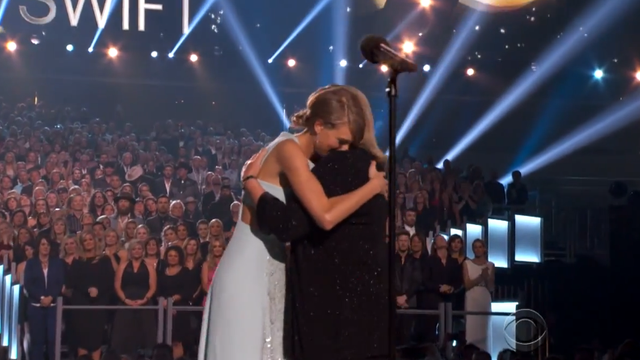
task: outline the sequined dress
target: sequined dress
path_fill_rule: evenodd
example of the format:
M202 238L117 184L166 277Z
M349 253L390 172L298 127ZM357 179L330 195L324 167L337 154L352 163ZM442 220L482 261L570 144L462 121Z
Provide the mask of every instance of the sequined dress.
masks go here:
M257 204L258 223L263 232L275 234L281 241L291 242L291 252L287 274L287 301L285 313L285 353L288 360L339 360L388 359L390 354L389 341L389 311L387 246L385 242L386 202L382 196L376 196L332 230L327 232L317 228L298 200L292 197L287 199L286 206L277 198L264 194ZM333 152L317 163L313 170L328 197L343 195L356 189L368 182L368 170L371 157L365 150L355 150Z
M239 220L236 226L233 236L218 266L206 300L198 354L198 360L283 360L283 332L285 297L285 264L286 258L285 245L273 236L267 236ZM260 181L265 190L285 202L284 188ZM290 140L298 141L296 137L288 133L283 133L267 146L269 154L281 141ZM247 202L248 198L244 197L242 202Z

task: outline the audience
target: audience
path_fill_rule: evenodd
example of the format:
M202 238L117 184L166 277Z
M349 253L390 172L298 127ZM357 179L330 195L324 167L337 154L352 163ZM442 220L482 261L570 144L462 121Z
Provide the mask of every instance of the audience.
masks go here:
M222 124L197 121L189 124L169 120L158 122L145 133L130 123L120 124L90 118L87 109L56 108L30 100L11 108L0 98L0 255L19 265L16 280L24 283L28 305L21 310L21 322L26 324L35 317L42 318L30 327L31 336L30 359L52 357L51 326L49 319L59 295L67 305L98 305L157 306L157 296L172 298L177 306L201 306L239 218L241 205L237 200L241 192L240 170L243 163L272 139L260 130L226 131ZM453 226L460 227L466 222L484 222L490 214L499 214L510 206L525 207L528 200L527 188L517 170L506 190L494 172L486 181L482 169L472 164L460 172L448 160L438 169L430 157L424 162L406 155L397 167L397 268L400 275L396 282L398 308L433 308L440 299L461 298L460 264L466 259L461 238L447 245L444 238L433 236ZM166 360L196 356L200 312L173 313L172 344L157 344L156 312L150 309L114 310L64 310L64 342L73 357L91 360L114 359L119 356L135 358L141 350L153 359ZM399 340L404 343L435 341L434 324L420 326L416 316L399 321ZM468 345L458 358L485 360L489 354L477 348L471 351ZM432 346L426 356L432 359L441 358L437 348ZM54 282L62 279L59 287L47 286L45 277Z

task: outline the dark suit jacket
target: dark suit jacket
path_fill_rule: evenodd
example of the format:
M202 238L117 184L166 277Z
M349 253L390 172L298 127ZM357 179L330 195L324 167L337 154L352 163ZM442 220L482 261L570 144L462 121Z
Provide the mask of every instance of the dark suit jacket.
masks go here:
M165 226L172 225L176 225L180 220L168 214L163 217L159 215L154 216L146 220L145 224L149 229L150 233L155 236L160 236Z
M52 257L49 260L46 281L45 280L45 275L42 269L40 260L37 256L28 260L25 266L24 275L24 287L28 295L29 303L39 304L42 297L52 296L54 304L57 299L57 297L61 295L65 281L64 276L64 265L61 259Z
M285 310L285 353L292 359L316 360L337 359L368 359L389 358L389 314L387 245L385 239L387 208L384 197L376 196L329 232L317 227L297 198L292 196L284 203L267 193L258 201L256 219L261 231L275 235L280 241L291 242L291 252L287 272L287 300ZM372 159L369 153L361 149L333 152L323 158L312 170L329 198L342 195L355 190L368 182L368 170Z

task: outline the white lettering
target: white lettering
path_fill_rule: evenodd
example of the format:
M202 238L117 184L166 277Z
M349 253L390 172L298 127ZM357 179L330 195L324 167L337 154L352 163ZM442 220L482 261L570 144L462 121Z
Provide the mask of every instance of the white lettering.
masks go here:
M99 5L97 0L91 0L92 7L94 12L94 14L98 28L103 29L106 25L107 20L111 9L112 4L112 0L105 0L103 7L101 12L99 6Z
M129 7L130 5L129 0L122 0L122 28L125 32L129 30L130 22L129 18L130 12Z
M45 17L39 18L31 16L28 12L26 6L19 6L19 11L22 17L28 22L35 25L45 25L51 22L55 18L57 9L56 5L54 0L37 0L45 4L46 4L49 9L48 13Z
M138 0L138 30L141 31L145 31L145 11L147 10L151 10L162 11L163 9L163 5L161 4L147 4L145 0Z
M182 0L182 28L183 34L187 34L189 30L190 25L189 22L189 0Z
M74 10L71 0L65 0L65 6L67 11L70 24L73 27L77 27L78 25L81 13L85 0L78 0L78 2Z

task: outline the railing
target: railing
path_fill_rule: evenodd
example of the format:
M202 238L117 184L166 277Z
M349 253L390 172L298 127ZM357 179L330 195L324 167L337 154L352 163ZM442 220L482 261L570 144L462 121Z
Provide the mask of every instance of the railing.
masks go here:
M174 306L172 299L158 298L158 305L148 306L139 306L135 307L122 305L110 306L82 306L65 304L63 298L59 297L56 303L55 352L55 360L61 360L62 350L63 310L124 310L128 311L143 310L157 310L157 334L156 338L158 343L172 343L173 321L173 311L184 311L195 312L202 311L204 307ZM22 358L21 338L20 327L18 323L18 313L20 301L21 286L17 284L9 286L3 281L1 295L0 319L3 326L0 330L2 337L2 346L8 348L9 359L18 360ZM448 341L446 335L452 333L454 316L490 316L494 320L505 323L510 319L516 320L515 306L507 311L475 312L463 311L453 311L450 303L440 303L437 310L405 309L396 310L398 314L404 316L438 316L439 328L445 331L438 331L438 343L449 356L452 351L452 343ZM546 347L538 351L538 358L548 355L548 346L545 342ZM516 344L507 343L499 349L493 349L494 353L505 348L516 348ZM505 327L501 327L497 335L505 337ZM11 280L11 273L4 277L5 280ZM510 337L515 338L515 333Z

